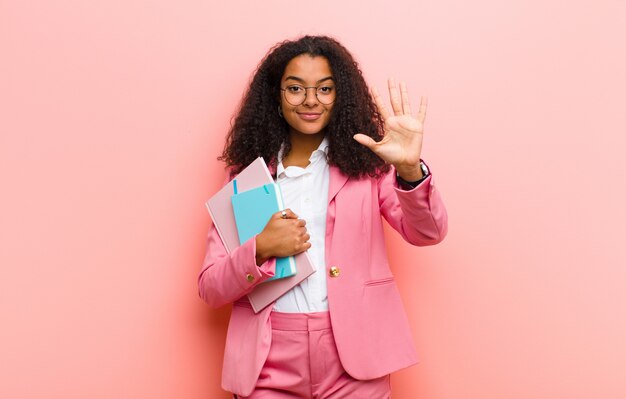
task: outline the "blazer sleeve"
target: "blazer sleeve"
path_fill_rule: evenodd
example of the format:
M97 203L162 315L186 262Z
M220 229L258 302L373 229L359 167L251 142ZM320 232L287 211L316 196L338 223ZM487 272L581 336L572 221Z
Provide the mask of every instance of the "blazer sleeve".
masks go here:
M392 167L388 173L378 179L379 205L381 213L391 226L402 235L405 240L413 245L422 246L434 245L442 241L446 235L448 230L447 213L439 192L435 187L432 173L416 187L410 190L404 190L399 186L396 176L396 170Z
M256 242L254 237L235 249L229 254L226 250L214 225L209 229L207 247L201 271L198 278L199 295L206 303L215 308L231 303L252 291L257 285L275 275L275 258L271 258L258 267L256 261Z

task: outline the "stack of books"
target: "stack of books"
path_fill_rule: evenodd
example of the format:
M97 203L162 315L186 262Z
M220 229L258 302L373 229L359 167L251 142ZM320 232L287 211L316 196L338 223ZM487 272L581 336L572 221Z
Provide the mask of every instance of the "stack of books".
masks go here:
M280 188L274 181L263 159L259 157L241 172L206 202L206 206L225 247L229 253L255 235L261 232L273 214L284 209ZM294 256L276 259L276 269L275 276L256 286L254 290L248 294L248 298L255 312L258 312L273 302L289 290L315 272L315 267L306 251Z

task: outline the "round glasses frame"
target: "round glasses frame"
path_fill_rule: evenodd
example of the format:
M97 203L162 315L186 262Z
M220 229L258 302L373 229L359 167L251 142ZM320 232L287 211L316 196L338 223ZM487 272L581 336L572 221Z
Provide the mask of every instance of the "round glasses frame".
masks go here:
M285 88L280 89L283 93L285 99L290 105L297 106L302 104L306 101L308 94L308 89L316 88L315 94L317 101L324 105L330 105L336 100L336 96L334 92L335 88L334 86L323 85L317 86L311 86L307 87L300 85L290 85ZM293 87L296 87L304 89L302 101L294 103L289 100L289 96L296 94L294 93L289 93L288 90ZM325 88L329 88L333 90L331 94L325 93L320 93L320 89L324 89ZM330 101L324 97L331 97Z

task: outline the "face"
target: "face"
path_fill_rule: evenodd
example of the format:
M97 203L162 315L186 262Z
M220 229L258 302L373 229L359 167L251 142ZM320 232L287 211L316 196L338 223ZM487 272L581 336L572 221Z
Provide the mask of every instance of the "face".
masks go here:
M286 67L281 82L281 97L281 108L284 118L290 126L292 134L298 134L311 135L319 133L328 125L334 102L330 102L335 98L335 87L329 63L325 57L319 56L313 57L307 54L302 54L292 59ZM303 89L306 93L306 97L300 105L292 105L298 103L298 99L302 97Z

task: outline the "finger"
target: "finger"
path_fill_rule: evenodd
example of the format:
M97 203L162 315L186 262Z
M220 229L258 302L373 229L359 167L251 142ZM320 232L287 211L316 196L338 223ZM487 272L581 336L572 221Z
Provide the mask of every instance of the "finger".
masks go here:
M379 113L384 122L389 116L389 113L385 105L381 96L376 88L372 88L371 91L372 96Z
M304 227L306 225L306 221L303 219L298 219L296 223L296 226L299 227Z
M389 92L390 100L394 114L395 115L402 115L403 112L402 107L401 98L394 78L390 78L388 81Z
M304 242L308 242L310 240L310 236L308 233L303 236L303 240Z
M303 236L308 233L307 232L306 228L302 227L299 227L294 233L295 236Z
M274 217L278 218L287 219L298 219L298 217L291 209L287 208L282 211L280 211L274 214ZM285 217L282 216L283 212L285 212Z
M361 144L367 147L371 150L373 150L377 143L370 137L366 135L360 133L353 136L354 139Z
M426 96L422 96L420 102L420 107L418 113L418 120L423 124L425 119L427 107L428 100Z
M410 103L410 101L406 84L404 81L400 83L400 87L401 97L402 107L404 115L411 115L412 113Z

